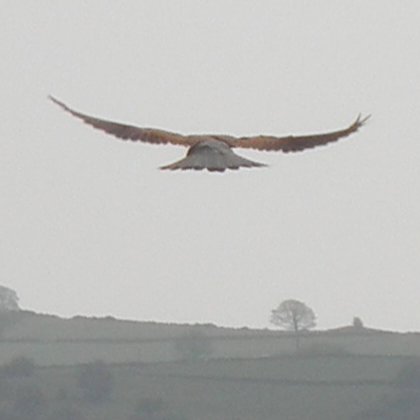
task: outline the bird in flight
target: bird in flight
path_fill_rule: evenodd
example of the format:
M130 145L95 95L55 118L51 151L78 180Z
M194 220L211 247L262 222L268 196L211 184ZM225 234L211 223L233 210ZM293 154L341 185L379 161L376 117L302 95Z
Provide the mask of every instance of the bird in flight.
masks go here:
M87 115L74 110L54 97L48 96L52 101L64 110L89 125L123 140L139 141L154 144L168 144L185 146L189 148L186 157L169 165L162 166L161 169L170 170L186 170L190 169L222 172L227 169L236 170L243 167L262 167L266 165L242 157L233 152L232 148L249 148L264 151L296 152L330 143L350 135L363 126L370 116L363 117L359 115L353 123L345 129L319 134L277 137L266 135L262 135L247 137L237 137L226 135L184 135L153 128L143 128L131 125L105 120Z

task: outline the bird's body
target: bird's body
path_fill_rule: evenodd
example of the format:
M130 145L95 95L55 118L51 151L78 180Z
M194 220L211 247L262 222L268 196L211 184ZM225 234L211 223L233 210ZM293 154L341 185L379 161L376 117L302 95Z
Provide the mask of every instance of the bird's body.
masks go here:
M190 147L186 157L172 164L164 166L160 169L168 169L172 170L181 169L194 169L199 170L205 168L210 171L217 171L221 172L227 169L237 169L241 167L258 167L265 166L264 164L258 163L242 157L234 153L229 145L222 141L209 138L206 138Z
M261 167L265 165L242 157L233 152L232 148L250 148L265 151L295 152L334 142L355 132L366 122L369 116L364 118L358 117L355 122L345 129L322 134L299 136L290 136L280 137L268 136L236 137L225 135L183 135L153 128L143 128L96 118L76 111L70 108L62 102L50 96L51 100L63 109L88 124L96 128L123 140L140 141L155 144L171 144L189 147L186 157L172 164L166 165L160 169L178 170L194 169L199 170L206 169L210 171L224 172L227 168L234 170L243 167Z

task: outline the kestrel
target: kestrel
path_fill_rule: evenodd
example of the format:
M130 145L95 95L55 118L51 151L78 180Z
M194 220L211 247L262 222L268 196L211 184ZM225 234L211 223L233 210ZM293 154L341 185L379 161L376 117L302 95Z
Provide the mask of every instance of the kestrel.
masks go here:
M359 116L351 125L344 129L326 133L297 136L292 135L281 137L262 135L247 137L237 137L226 135L184 135L153 128L143 128L93 117L74 110L50 95L51 100L67 112L83 121L87 124L123 140L140 141L155 144L169 144L185 146L189 148L186 157L169 165L162 166L161 169L174 170L184 170L191 169L223 172L227 169L236 170L242 167L262 167L267 165L241 157L233 152L232 148L249 148L264 151L270 151L295 152L327 144L348 136L363 126L370 116L364 117Z

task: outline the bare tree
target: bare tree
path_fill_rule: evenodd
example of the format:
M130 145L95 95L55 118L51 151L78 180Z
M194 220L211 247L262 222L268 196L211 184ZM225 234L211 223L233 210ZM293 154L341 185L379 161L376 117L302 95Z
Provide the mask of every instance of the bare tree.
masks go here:
M299 333L303 330L307 330L316 327L316 317L312 309L308 307L305 303L295 300L290 299L284 301L275 309L271 311L271 323L273 324L294 332L296 337L296 349L299 349Z

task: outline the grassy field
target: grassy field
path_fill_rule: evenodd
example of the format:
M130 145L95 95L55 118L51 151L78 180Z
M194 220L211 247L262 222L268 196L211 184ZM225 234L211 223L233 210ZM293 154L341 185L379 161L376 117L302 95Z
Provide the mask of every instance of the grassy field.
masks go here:
M66 412L72 413L72 419L107 420L161 419L172 420L279 420L328 420L366 418L360 415L381 403L385 396L393 395L396 391L392 382L398 372L407 361L407 357L375 356L285 356L272 359L224 360L123 365L111 365L107 366L113 377L115 386L109 398L103 401L91 402L84 400L77 381L81 366L37 368L33 376L26 378L5 378L3 386L9 382L9 388L16 387L19 381L40 389L43 396L43 406L39 418L50 420L51 416ZM148 410L157 405L157 410L152 414ZM9 402L9 407L15 405Z

